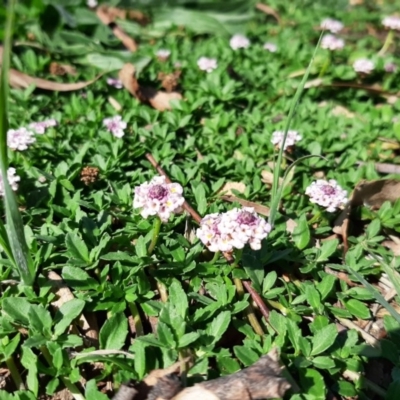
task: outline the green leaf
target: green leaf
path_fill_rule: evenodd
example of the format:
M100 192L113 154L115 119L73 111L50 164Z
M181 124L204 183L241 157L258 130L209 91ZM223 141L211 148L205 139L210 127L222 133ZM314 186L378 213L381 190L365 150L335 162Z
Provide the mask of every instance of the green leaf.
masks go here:
M370 317L370 311L368 307L363 303L361 301L354 299L349 299L351 300L343 301L344 305L349 312L353 315L359 318L364 319L369 319Z
M85 263L89 263L90 262L88 249L84 241L76 234L70 231L66 236L65 242L67 249L67 253L74 259L79 260Z
M277 279L277 275L276 271L272 271L268 273L264 279L263 283L262 292L263 293L265 294L267 292L273 287Z
M111 349L118 350L122 348L125 342L126 338L128 334L128 321L123 313L119 313L112 316L105 322L101 329L99 334L100 346L101 349Z
M244 346L234 346L234 352L236 356L246 367L251 365L255 363L260 357L255 351L248 347Z
M197 332L191 332L184 335L179 339L178 348L182 349L183 348L187 347L188 345L193 343L195 341L200 337L200 334Z
M325 275L322 280L318 283L316 287L318 291L319 291L321 296L321 300L325 300L333 288L337 279L335 276L331 275Z
M21 363L28 372L26 380L27 385L30 391L31 390L37 397L38 393L38 387L39 387L37 363L37 357L31 349L22 345L22 352Z
M168 325L163 322L159 321L157 325L157 335L160 342L164 347L171 348L175 348L176 346L174 336L171 330L168 326Z
M82 300L74 298L67 302L63 304L57 312L54 319L55 326L54 329L54 335L57 337L61 335L70 325L74 319L78 317L81 313L86 303Z
M319 309L321 305L321 301L319 293L316 288L312 285L307 285L305 289L305 292L307 300L310 305L314 310L318 310Z
M207 203L206 192L204 187L202 183L198 183L194 186L192 183L193 191L193 193L196 201L197 207L197 209L200 215L202 215L206 212L207 208Z
M99 283L94 279L89 276L87 272L80 268L71 266L67 266L62 269L62 276L69 286L79 289L85 290L86 289L98 289Z
M309 396L313 400L326 400L326 386L323 378L320 373L313 369L299 369L300 378L300 382L303 390L303 393Z
M12 297L10 298L5 298L2 302L2 307L4 312L10 316L12 320L25 326L29 325L28 313L31 306L27 299L19 297Z
M52 323L52 318L48 310L47 310L41 305L31 305L28 312L29 323L29 327L32 331L43 335L47 337L50 335L50 331Z
M310 240L310 232L307 219L306 214L302 214L304 215L301 215L297 223L297 225L294 229L292 236L295 244L301 251L303 249L309 244Z
M320 262L327 261L331 255L335 252L339 243L339 239L332 239L324 242L319 250L319 254L316 260L316 262Z
M316 355L320 354L326 350L331 346L332 346L335 341L338 334L337 328L333 323L327 326L316 332L312 340L312 345L313 349L312 350L311 355Z
M97 387L96 381L95 379L91 379L86 383L85 392L85 399L88 400L109 400L108 396L107 396L99 391Z
M182 288L181 284L178 280L174 279L172 283L169 287L169 297L168 301L174 306L180 316L185 320L188 310L188 301L187 296L185 292Z
M11 357L14 353L19 344L20 339L20 335L18 332L18 334L14 336L14 338L10 340L7 344L4 343L6 339L5 337L3 340L3 346L2 355L5 360L6 360ZM2 346L1 341L0 343L0 349Z
M211 343L214 344L220 339L227 329L231 320L231 313L228 311L223 311L214 319L213 320L208 327L207 326L206 332L209 336L213 338Z
M286 323L288 334L288 336L297 354L300 350L300 344L299 340L301 336L301 331L294 321L290 320L291 319L286 319Z
M315 367L321 369L331 369L335 367L335 363L332 358L325 356L318 356L320 357L315 357L312 361Z
M135 246L135 251L137 256L141 258L145 257L147 256L147 252L146 241L144 236L140 236L137 240Z

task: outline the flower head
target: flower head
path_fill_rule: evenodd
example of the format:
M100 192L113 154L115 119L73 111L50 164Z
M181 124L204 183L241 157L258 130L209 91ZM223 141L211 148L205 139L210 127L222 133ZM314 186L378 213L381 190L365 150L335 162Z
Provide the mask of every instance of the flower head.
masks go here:
M11 167L7 169L7 178L10 185L13 191L16 191L18 188L18 184L16 183L20 181L20 177L16 174L16 169ZM4 196L5 195L3 179L0 173L0 196Z
M285 150L290 147L295 145L298 141L302 139L302 137L298 132L293 130L289 130L287 134L286 141L285 140L284 150ZM273 132L271 140L272 144L273 144L279 148L281 148L283 143L284 135L284 131L277 131Z
M356 72L367 74L371 73L374 69L375 68L375 64L370 60L366 59L358 59L353 63L353 67Z
M33 130L36 134L44 134L47 128L57 126L58 122L54 119L49 119L47 120L38 122L34 122L29 125L29 128Z
M342 22L331 18L327 18L323 20L320 25L321 29L327 30L331 32L332 33L337 33L341 31L342 30L344 26Z
M250 46L250 42L248 38L243 35L239 34L235 34L230 40L230 47L234 50L236 50L242 48L247 48Z
M400 31L400 17L396 16L386 16L382 21L382 23L386 28Z
M87 0L87 2L86 2L88 7L91 8L96 8L98 5L98 1L96 0Z
M170 56L171 52L170 50L166 49L160 49L156 51L156 56L161 60L166 60Z
M7 135L7 145L10 149L14 150L18 150L22 151L27 149L30 145L36 141L36 138L34 137L34 133L30 131L24 127L22 127L15 130L13 129L8 130Z
M135 188L135 193L133 203L133 208L141 208L141 214L143 218L156 215L160 218L162 222L167 222L172 214L182 212L182 206L185 200L182 194L183 193L183 189L181 185L177 183L166 183L165 176L155 176L150 182L146 182Z
M277 45L273 43L267 42L263 45L263 49L267 50L268 51L273 53L277 51Z
M336 180L332 179L328 181L324 180L318 180L314 182L307 188L305 193L310 197L310 201L319 205L326 208L328 212L335 212L339 208L344 205L348 202L347 195L347 191L342 189L337 183Z
M321 41L321 47L325 49L332 50L339 50L343 48L345 43L343 39L337 37L331 34L328 34L324 35Z
M209 73L216 69L218 65L217 64L217 60L212 58L202 57L200 57L197 62L197 64L200 69Z
M121 139L124 135L124 129L126 129L127 125L127 123L123 121L121 116L114 116L116 117L107 118L103 120L103 124L107 129L109 131L116 137Z
M225 213L221 214L216 213L208 215L201 220L200 227L196 233L197 236L210 251L214 252L218 251L231 252L234 248L241 249L248 243L253 250L259 250L261 247L261 241L266 238L271 230L271 225L257 215L253 208L249 207L245 207L242 209L235 208Z
M110 86L112 86L117 89L122 89L123 87L122 81L120 79L116 78L107 78L107 84Z
M393 73L397 71L397 65L395 63L391 62L386 62L384 66L384 70L389 73Z

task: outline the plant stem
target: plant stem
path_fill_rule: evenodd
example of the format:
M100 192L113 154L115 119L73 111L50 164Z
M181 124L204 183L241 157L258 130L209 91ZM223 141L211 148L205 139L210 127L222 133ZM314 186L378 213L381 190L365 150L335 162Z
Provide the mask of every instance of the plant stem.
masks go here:
M131 301L133 302L128 302L128 305L130 309L132 317L133 317L134 325L135 325L136 337L145 335L144 334L144 331L138 308L135 302Z
M258 335L263 336L264 332L262 327L259 323L255 314L253 306L252 306L250 302L248 306L245 310L245 313L253 329ZM243 285L240 279L238 278L234 278L234 281L239 299L242 299L245 293Z
M157 286L162 302L167 302L168 298L168 294L165 286L162 282L158 281L156 282Z
M324 64L322 66L321 70L319 74L319 77L323 77L325 74L331 63L331 57L330 52L325 60Z
M12 378L16 386L17 390L24 390L26 389L21 377L21 376L15 364L13 357L11 356L6 360L6 364L10 372Z
M148 248L148 255L151 256L157 243L159 236L161 226L161 222L160 218L156 217L154 220L153 230L152 239L150 244Z
M60 378L75 400L85 400L85 398L81 393L76 385L70 381L67 377L60 376ZM52 357L46 346L42 345L40 349L44 357L48 363L50 367L53 367Z
M183 387L186 387L187 385L187 366L186 359L185 350L181 349L179 350L180 370L180 374L181 380Z
M311 225L319 220L322 214L322 213L323 212L319 211L308 221L308 225Z
M211 261L210 262L211 266L212 264L213 266L218 259L220 255L220 251L216 251L218 252L215 252L213 257Z
M386 394L386 391L379 386L374 383L358 373L353 371L347 370L343 373L344 377L353 381L361 380L363 386L369 389L379 396L381 398L385 398Z
M390 30L387 35L383 46L379 52L378 53L379 56L383 56L389 48L393 42L393 37L394 35L393 30Z

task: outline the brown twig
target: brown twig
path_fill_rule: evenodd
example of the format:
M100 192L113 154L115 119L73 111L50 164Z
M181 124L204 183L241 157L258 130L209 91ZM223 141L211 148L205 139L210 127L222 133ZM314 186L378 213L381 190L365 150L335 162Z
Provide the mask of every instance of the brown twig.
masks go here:
M269 323L269 310L265 304L261 297L254 289L248 281L243 281L243 284L246 289L250 294L255 303L256 303L266 322Z
M375 170L378 172L388 174L400 174L400 166L398 165L391 164L387 163L374 163ZM361 166L368 164L360 161L356 163Z
M326 267L325 270L325 272L331 275L335 276L339 279L342 280L352 287L361 286L351 281L347 274L343 272L339 272L335 271L328 267Z
M157 171L160 175L163 175L168 183L172 183L171 179L170 179L166 173L157 162L154 158L152 154L148 153L147 152L146 157L148 160ZM185 200L183 207L192 217L199 224L202 218L193 208L189 203Z

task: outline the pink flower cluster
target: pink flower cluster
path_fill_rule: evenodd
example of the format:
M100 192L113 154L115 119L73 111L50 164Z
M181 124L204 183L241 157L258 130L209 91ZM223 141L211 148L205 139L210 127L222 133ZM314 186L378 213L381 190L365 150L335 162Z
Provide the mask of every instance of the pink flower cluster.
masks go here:
M183 196L183 189L181 185L177 183L166 183L165 176L155 176L150 182L146 182L135 188L135 191L133 203L133 208L140 208L142 217L147 219L148 217L157 215L161 220L163 222L167 222L172 214L180 213L182 210L182 206L185 200Z
M36 141L36 139L33 132L24 127L21 127L17 129L12 129L8 130L7 135L7 145L10 149L15 150L23 151L27 149L32 144Z
M374 62L370 60L366 59L358 59L353 63L353 67L356 72L361 73L368 74L372 72L374 70L375 66Z
M293 130L289 130L287 134L286 140L284 146L284 150L285 150L290 147L295 145L298 141L302 139L302 137L298 132ZM279 148L281 148L283 144L284 136L284 131L277 131L273 132L271 140L272 144L273 144Z
M341 31L342 30L344 26L342 22L331 18L327 18L323 20L320 25L321 29L327 30L331 32L332 33L337 33Z
M327 209L328 212L334 212L348 202L347 195L347 191L342 189L338 184L336 180L332 179L328 181L324 180L318 180L314 182L307 188L305 193L310 197L310 201L323 207Z
M167 60L169 57L171 53L171 51L167 49L161 49L157 50L155 54L156 54L157 58L158 58L163 61Z
M250 46L250 42L248 38L243 35L239 34L235 34L230 40L230 47L234 50L236 50L242 48L247 48Z
M337 37L331 34L327 34L325 35L324 35L321 41L321 48L331 50L339 50L343 48L345 43L343 39Z
M122 89L123 87L122 81L120 79L116 78L107 78L107 83L108 85L113 87L117 89Z
M400 17L396 16L386 16L382 21L382 23L386 28L400 31Z
M57 126L58 122L54 119L49 119L47 120L46 120L38 122L34 122L29 125L29 128L33 130L36 134L44 134L47 128Z
M205 71L209 73L216 69L218 65L216 59L204 57L200 57L197 62L199 69Z
M263 49L264 49L268 51L273 53L277 51L277 45L273 43L269 42L267 42L263 45Z
M123 121L121 116L114 116L116 117L106 118L103 120L103 124L107 129L110 132L116 137L121 139L124 135L124 129L126 129L127 125L127 123Z
M268 236L271 230L271 225L257 215L253 208L249 207L245 207L242 209L235 208L225 213L220 214L216 213L205 216L201 221L200 226L197 230L196 235L210 251L215 252L219 251L228 252L232 252L234 248L241 249L248 243L253 250L261 250L261 241Z
M16 174L16 169L12 167L9 167L7 171L7 178L10 185L13 191L16 191L18 188L18 182L20 181L20 177ZM5 195L3 179L1 173L0 175L0 196L4 196Z

